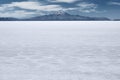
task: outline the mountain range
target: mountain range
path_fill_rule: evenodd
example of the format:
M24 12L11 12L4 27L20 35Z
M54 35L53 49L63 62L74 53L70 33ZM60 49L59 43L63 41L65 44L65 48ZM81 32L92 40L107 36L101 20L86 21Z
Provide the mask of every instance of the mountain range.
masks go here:
M110 21L112 20L106 17L92 17L86 16L76 15L72 15L68 13L64 12L61 13L55 13L47 15L39 16L30 18L22 19L7 17L0 17L0 21ZM120 19L118 19L114 21L119 21Z

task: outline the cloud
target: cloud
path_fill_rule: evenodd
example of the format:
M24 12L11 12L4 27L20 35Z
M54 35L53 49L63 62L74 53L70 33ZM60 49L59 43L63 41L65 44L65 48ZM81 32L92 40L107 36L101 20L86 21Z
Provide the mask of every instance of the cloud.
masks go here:
M0 13L0 17L6 17L19 18L25 18L34 17L32 16L36 13L32 12L29 12L24 10L18 10L14 11L10 12L11 11Z
M59 3L60 2L69 3L73 3L77 1L78 0L47 0L50 2L55 2Z
M61 6L62 5L54 4L47 5L37 1L23 1L21 2L13 2L9 4L2 4L0 7L0 17L7 17L22 18L29 18L31 17L43 15L58 11L62 11L60 10L68 12L69 11L78 11L86 13L95 12L97 7L97 5L92 3L87 3L83 2L76 5L76 7L70 7L66 8ZM64 2L62 1L70 3L75 1L77 0L54 0L52 1Z
M25 2L13 2L10 4L6 4L2 6L4 7L11 8L18 7L24 9L36 10L40 10L51 11L55 11L61 8L61 6L57 5L44 5L38 2L33 2L27 1Z
M92 12L96 12L97 5L93 3L89 3L84 2L77 4L77 5L80 12L84 12L88 13Z
M111 5L115 5L120 6L120 2L110 2L107 4Z
M34 1L36 2L32 1L24 1L22 2L13 2L9 4L4 4L0 6L0 17L7 17L22 18L27 18L28 17L29 19L30 15L32 17L33 16L42 15L46 14L43 12L57 11L62 9L63 8L59 5L44 5L39 2ZM21 9L19 10L15 8L17 8ZM29 10L33 10L34 11L29 11Z

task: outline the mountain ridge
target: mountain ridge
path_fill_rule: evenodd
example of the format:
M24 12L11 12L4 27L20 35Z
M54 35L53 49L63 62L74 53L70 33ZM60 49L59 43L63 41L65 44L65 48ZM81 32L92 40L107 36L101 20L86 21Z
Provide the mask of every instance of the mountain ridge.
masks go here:
M7 17L0 17L0 21L108 21L112 20L106 17L94 17L84 16L78 15L74 15L64 12L58 12L60 13L55 13L47 15L39 16L30 18L22 19Z

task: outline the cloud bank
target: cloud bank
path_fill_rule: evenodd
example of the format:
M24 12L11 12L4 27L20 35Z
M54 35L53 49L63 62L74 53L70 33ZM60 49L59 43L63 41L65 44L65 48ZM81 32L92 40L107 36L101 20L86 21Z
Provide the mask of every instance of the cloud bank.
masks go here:
M76 7L67 7L67 8L62 6L58 4L44 4L40 2L36 1L23 1L21 2L14 2L7 4L2 4L0 7L0 17L7 17L22 18L28 18L36 16L44 15L49 13L59 11L59 10L66 11L72 11L70 10L75 11L73 10L86 13L95 12L96 12L97 5L96 4L83 2L76 4ZM49 0L47 1L54 2L59 2L72 3L78 1L76 0Z
M77 1L79 0L47 0L50 2L57 2L60 3L58 2L68 3L72 3Z
M120 2L110 2L107 4L111 5L115 5L120 6Z
M83 2L78 4L79 8L78 10L81 12L89 13L92 12L96 12L97 5L92 3L89 3Z

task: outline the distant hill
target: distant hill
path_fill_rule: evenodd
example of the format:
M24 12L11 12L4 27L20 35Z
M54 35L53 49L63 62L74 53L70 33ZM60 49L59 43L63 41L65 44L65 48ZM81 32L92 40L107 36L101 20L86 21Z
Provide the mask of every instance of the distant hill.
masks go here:
M12 18L8 18L2 17L1 16L0 21L110 21L111 19L104 17L92 17L84 16L76 15L72 15L68 13L64 12L65 13L57 13L46 15L34 17L27 19L22 19Z
M19 19L7 17L0 17L0 21L15 21L19 20Z
M120 19L114 19L114 21L120 21Z

